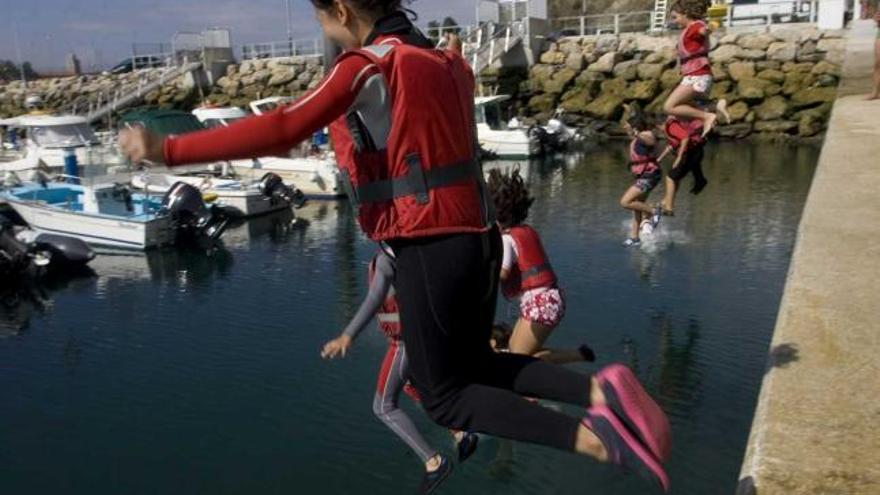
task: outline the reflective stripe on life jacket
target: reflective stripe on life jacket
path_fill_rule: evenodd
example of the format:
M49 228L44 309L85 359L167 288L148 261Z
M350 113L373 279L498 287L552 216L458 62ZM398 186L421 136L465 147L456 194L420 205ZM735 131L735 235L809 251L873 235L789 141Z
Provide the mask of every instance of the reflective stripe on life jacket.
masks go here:
M472 73L460 55L447 50L432 50L404 44L391 37L380 44L345 53L341 57L364 56L372 62L361 90L343 121L337 121L331 126L343 183L349 198L358 210L358 219L365 233L374 240L421 237L433 235L486 231L491 221L483 175L477 158L473 105L474 80Z
M396 292L393 286L390 286L382 305L376 314L380 330L388 337L394 339L400 338L401 332L399 309L396 297ZM375 275L376 263L376 257L369 263L368 274L368 283L372 286Z
M685 37L691 29L700 30L708 28L704 21L700 20L693 23L683 30L679 38L677 49L679 60L681 74L685 76L691 75L711 65L708 55L711 49L710 38L707 34L704 38L702 46L697 50L693 52L689 52L685 43Z
M539 237L538 233L531 227L527 225L520 225L509 228L505 233L510 235L516 244L517 252L517 264L511 268L510 278L502 285L502 291L506 297L513 298L529 290L541 287L556 287L557 279Z

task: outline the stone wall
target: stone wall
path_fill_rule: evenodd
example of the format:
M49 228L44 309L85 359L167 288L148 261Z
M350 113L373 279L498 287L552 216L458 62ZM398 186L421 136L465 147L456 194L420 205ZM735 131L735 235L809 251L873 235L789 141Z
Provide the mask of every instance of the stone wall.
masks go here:
M819 135L825 127L836 92L845 45L841 32L821 32L812 27L806 26L770 32L735 33L713 33L710 57L715 83L711 91L711 99L727 98L733 123L718 128L722 136L741 138L754 133L806 137ZM680 81L675 50L677 38L633 34L629 35L604 35L564 39L549 45L537 64L531 68L527 80L520 89L518 110L539 121L546 120L557 107L564 109L570 122L612 133L619 132L619 126L614 124L621 115L624 103L638 101L650 112L659 114L668 95Z
M316 86L323 76L322 59L311 57L294 57L266 60L252 60L228 66L226 76L220 78L212 88L201 89L188 84L185 77L180 77L145 95L141 104L188 111L202 103L205 98L217 105L232 105L246 107L251 100L272 96L297 96L307 89ZM23 104L27 95L40 95L48 108L54 111L69 110L76 107L76 112L82 114L88 111L90 103L106 102L119 88L135 88L140 77L156 78L160 69L149 69L135 73L113 75L107 74L41 79L29 82L26 89L19 80L0 84L0 118L26 113Z

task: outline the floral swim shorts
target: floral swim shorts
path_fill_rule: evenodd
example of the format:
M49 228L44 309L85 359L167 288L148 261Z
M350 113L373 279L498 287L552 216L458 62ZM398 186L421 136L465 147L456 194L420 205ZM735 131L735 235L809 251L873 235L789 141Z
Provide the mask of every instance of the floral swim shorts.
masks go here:
M532 290L523 293L520 303L520 316L529 321L537 323L550 328L555 328L559 324L565 313L565 300L563 292L557 288L541 288Z
M684 76L680 84L686 86L691 86L697 92L706 95L709 93L713 83L713 79L712 75L704 75Z

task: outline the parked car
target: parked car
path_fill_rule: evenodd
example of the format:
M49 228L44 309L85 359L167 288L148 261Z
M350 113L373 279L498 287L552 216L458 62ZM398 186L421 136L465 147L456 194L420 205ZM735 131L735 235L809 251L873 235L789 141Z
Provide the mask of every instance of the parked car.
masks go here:
M161 67L165 65L165 61L162 57L149 55L151 56L139 56L132 58L127 58L109 70L109 73L114 74L119 74L128 73L138 69Z

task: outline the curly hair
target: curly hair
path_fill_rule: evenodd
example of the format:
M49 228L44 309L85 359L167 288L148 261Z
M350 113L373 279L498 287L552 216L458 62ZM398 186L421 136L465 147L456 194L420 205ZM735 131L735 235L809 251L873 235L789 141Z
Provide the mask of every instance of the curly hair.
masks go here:
M641 108L637 102L634 102L627 107L627 111L625 115L625 120L635 131L642 131L649 130L654 126L650 118Z
M492 169L490 173L488 183L489 192L495 207L498 222L505 228L518 225L527 219L529 208L535 200L529 194L528 189L517 168L510 174L502 173L497 169Z
M398 10L406 10L411 13L408 9L404 9L404 5L411 3L414 0L344 0L357 10L369 14L376 16L382 16ZM317 8L324 10L329 9L333 4L335 0L311 0L313 5Z
M677 0L672 3L671 10L672 11L682 14L691 19L696 20L705 18L707 11L711 4L711 0Z

